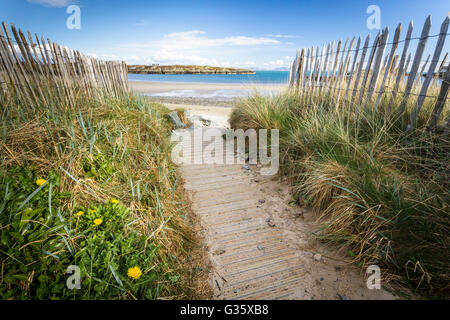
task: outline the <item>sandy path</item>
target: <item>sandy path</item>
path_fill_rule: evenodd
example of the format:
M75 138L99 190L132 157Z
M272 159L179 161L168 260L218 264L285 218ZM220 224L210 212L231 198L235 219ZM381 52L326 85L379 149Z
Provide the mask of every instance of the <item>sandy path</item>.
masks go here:
M314 240L310 233L315 223L313 215L309 209L293 205L291 187L277 176L273 177L260 176L258 166L235 164L225 165L203 164L195 165L181 165L186 190L191 199L194 212L198 215L205 237L205 242L213 267L211 271L210 284L214 292L212 299L394 299L391 294L383 290L368 290L364 276L343 253L334 248L328 248ZM145 93L166 92L176 90L184 90L209 91L242 88L247 86L231 84L131 82L131 87L136 92ZM172 110L182 108L195 115L200 115L223 127L227 127L232 108L221 106L218 102L202 101L202 105L184 101L180 104L164 101L165 105ZM268 86L258 86L270 90Z
M181 165L186 190L192 201L194 211L200 218L210 258L214 267L211 273L211 285L214 289L213 299L395 299L391 294L383 290L369 290L363 275L341 254L334 248L328 248L315 241L309 234L314 223L314 218L311 210L292 205L291 187L276 177L260 176L258 166L237 164L223 165L206 164L196 165ZM191 113L201 115L206 118L220 119L226 124L231 108L184 105ZM181 105L168 105L173 109Z

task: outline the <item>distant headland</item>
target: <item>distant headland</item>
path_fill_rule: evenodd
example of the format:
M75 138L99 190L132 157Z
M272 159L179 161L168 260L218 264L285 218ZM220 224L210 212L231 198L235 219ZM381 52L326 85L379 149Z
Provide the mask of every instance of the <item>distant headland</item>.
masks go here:
M256 74L253 70L237 68L231 68L217 67L207 66L185 65L159 65L156 64L152 65L128 65L128 72L135 74Z

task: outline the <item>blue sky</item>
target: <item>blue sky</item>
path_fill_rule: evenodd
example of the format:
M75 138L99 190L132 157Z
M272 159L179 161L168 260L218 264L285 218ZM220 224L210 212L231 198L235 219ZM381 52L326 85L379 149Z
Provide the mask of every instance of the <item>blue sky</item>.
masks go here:
M286 69L298 48L322 45L330 41L360 35L365 37L369 32L373 37L378 30L368 30L366 23L368 16L366 10L369 5L378 5L381 11L381 27L389 26L392 33L399 22L404 26L402 36L406 33L407 24L413 18L415 27L413 35L417 37L428 14L433 18L432 34L438 34L440 25L450 10L449 0L328 1L304 0L290 1L254 1L234 0L212 1L130 0L126 1L110 0L0 0L0 20L49 38L58 43L88 54L109 59L123 59L129 63L190 64L247 67L255 69ZM67 15L66 7L76 3L81 9L81 30L69 30L66 26ZM446 42L444 52L449 51L450 45Z

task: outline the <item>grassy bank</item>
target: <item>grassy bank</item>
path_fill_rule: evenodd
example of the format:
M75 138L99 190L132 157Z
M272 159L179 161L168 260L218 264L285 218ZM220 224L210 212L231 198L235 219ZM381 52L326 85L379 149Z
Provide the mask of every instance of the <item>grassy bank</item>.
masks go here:
M362 108L358 117L335 106L324 96L319 104L311 104L300 99L295 92L286 92L278 96L264 97L257 94L245 100L238 101L230 120L232 128L263 128L280 130L280 172L289 177L293 184L295 198L310 205L316 213L318 224L314 234L320 239L337 244L362 268L376 263L384 270L383 279L397 280L423 293L435 295L448 294L450 287L450 263L449 166L449 138L439 130L435 133L427 133L424 129L433 101L426 101L419 118L417 129L404 133L413 105L407 105L405 115L399 116L399 101L395 102L393 112L390 117L385 117L388 101L383 101L379 110L375 112L372 107ZM443 113L444 119L448 118L450 111L447 105Z
M0 298L5 299L158 299L190 298L196 293L196 278L204 276L201 268L193 268L197 256L188 203L184 197L175 167L170 160L170 134L171 126L166 117L167 111L163 106L151 103L143 98L126 95L119 99L106 96L94 100L78 93L74 108L51 102L31 110L2 99L0 154ZM80 267L81 289L71 290L66 287L67 269L71 264Z

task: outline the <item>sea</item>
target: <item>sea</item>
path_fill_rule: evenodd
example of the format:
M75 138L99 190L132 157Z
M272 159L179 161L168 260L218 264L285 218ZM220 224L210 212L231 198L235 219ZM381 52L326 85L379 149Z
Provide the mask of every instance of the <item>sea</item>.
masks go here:
M289 72L287 71L256 71L255 74L180 74L176 74L172 75L168 74L129 74L128 77L130 81L143 81L166 82L191 82L200 83L231 84L288 84Z
M256 71L255 74L173 74L128 74L129 81L161 82L174 83L192 83L225 84L241 84L247 86L262 84L267 85L282 85L288 83L289 71ZM202 99L209 99L225 101L231 101L235 98L241 97L246 97L252 94L253 89L237 88L227 88L218 90L195 90L187 89L156 92L143 94L152 97L170 99L183 99L187 98ZM278 90L270 90L260 89L258 94L267 95L277 94Z

